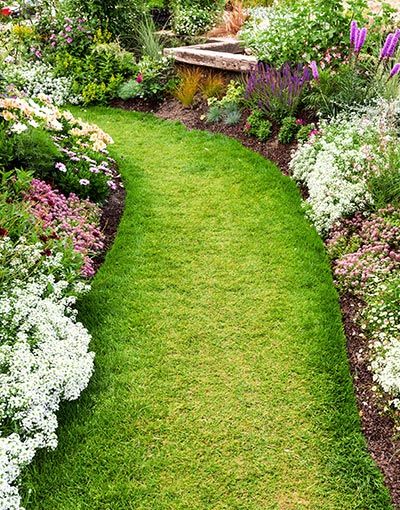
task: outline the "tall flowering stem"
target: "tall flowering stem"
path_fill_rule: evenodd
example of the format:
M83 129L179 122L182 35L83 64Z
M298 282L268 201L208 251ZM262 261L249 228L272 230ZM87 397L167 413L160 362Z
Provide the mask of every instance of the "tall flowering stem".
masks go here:
M398 74L399 74L400 70L400 63L396 63L392 69L388 78L388 80L392 79L392 78Z
M272 118L294 114L300 102L301 97L304 90L311 78L310 72L307 66L300 65L292 66L288 63L277 69L271 66L259 63L255 69L250 73L247 82L245 96L251 108L259 108Z
M365 43L367 35L367 31L366 27L363 27L358 33L356 42L355 43L354 52L357 54L359 54L361 50Z
M357 21L353 20L351 23L350 30L350 42L351 48L355 48L356 43L358 35L358 30L359 32Z
M380 55L380 59L382 60L389 57L389 51L393 45L392 42L393 42L394 34L392 33L390 33L387 37L381 51Z
M314 80L319 80L319 73L316 61L312 61L310 64L310 66Z

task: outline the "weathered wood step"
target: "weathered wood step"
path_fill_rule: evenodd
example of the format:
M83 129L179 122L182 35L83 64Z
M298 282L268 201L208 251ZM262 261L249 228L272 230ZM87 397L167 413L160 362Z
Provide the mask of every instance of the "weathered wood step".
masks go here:
M222 70L240 72L247 72L254 68L257 64L256 57L243 54L237 39L225 38L220 39L215 39L203 44L173 48L168 48L164 50L164 55L173 55L177 62L201 66L209 67Z

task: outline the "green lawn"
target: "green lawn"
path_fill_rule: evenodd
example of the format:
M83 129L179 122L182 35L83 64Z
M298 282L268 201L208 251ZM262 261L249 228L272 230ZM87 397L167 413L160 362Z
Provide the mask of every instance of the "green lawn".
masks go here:
M366 451L353 395L338 304L322 242L303 216L298 189L273 165L230 139L201 132L188 132L183 126L128 112L96 107L83 114L115 137L114 154L118 154L128 193L126 208L117 239L93 283L93 289L81 304L81 319L92 333L97 367L91 385L78 403L65 406L60 416L60 446L55 452L42 454L25 476L31 491L28 509L45 510L320 510L389 510L391 506L380 475Z

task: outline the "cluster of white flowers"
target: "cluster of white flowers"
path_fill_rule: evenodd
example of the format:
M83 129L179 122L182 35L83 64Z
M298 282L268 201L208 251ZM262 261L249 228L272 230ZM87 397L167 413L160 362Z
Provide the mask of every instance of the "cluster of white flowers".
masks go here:
M57 270L62 270L60 257L56 255L49 258L40 271L27 278L26 273L19 270L28 262L34 262L38 255L38 246L20 246L13 261L12 274L19 275L10 287L8 277L1 282L0 301L0 510L21 509L17 485L22 468L31 462L38 448L56 448L57 413L61 400L75 400L87 385L93 370L93 353L89 352L90 336L82 324L76 321L76 313L73 307L77 295L89 287L80 283L71 284L54 276ZM10 241L6 238L1 242L7 252L10 245Z
M13 64L4 67L3 72L4 77L7 83L15 86L29 97L37 97L42 94L46 95L55 104L60 106L67 103L76 104L81 103L81 98L71 93L72 79L68 77L55 77L50 66L40 62L35 63L25 64L19 65Z
M312 136L296 150L290 164L293 178L306 186L308 193L307 204L308 214L320 234L326 234L335 222L342 218L365 208L371 201L367 184L369 176L383 156L385 140L389 140L393 129L391 118L393 104L383 103L365 111L335 118L331 122L321 121L320 132Z
M185 5L180 5L178 4L175 9L174 22L174 29L176 34L179 35L192 36L192 37L206 33L212 26L216 18L216 9L212 7L204 7Z
M400 276L397 271L384 278L380 275L376 276L368 287L366 298L368 305L364 312L364 328L368 330L371 337L371 344L372 354L371 369L374 379L385 392L392 397L391 404L400 409L400 295L399 291L400 285Z

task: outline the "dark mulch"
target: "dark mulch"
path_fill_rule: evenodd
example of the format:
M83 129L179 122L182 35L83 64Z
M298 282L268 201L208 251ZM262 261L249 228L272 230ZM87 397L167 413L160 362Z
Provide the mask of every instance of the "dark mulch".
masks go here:
M364 304L348 294L341 297L341 306L347 341L347 348L357 401L362 424L362 429L367 441L370 454L382 470L386 484L389 488L396 508L400 508L400 440L396 437L395 422L389 414L383 410L385 403L378 393L373 391L374 383L371 372L367 369L369 364L367 341L361 329L357 324L357 318L363 305Z
M102 209L102 214L100 222L100 227L104 237L104 249L94 260L94 269L97 271L104 261L107 251L111 248L117 233L118 228L124 209L126 193L125 188L118 186L117 189L112 191Z
M371 373L368 369L368 354L367 341L357 323L357 318L363 303L346 294L341 299L341 305L344 327L347 339L347 349L363 431L367 441L369 452L382 471L387 485L390 490L396 508L400 509L400 440L396 436L395 424L390 414L384 410L385 403L378 393L373 390L374 384ZM211 124L205 123L204 118L207 108L204 104L199 104L192 108L184 108L176 99L168 99L160 104L149 104L143 101L114 101L113 106L136 111L153 113L162 119L182 122L189 129L206 130L215 133L222 133L239 141L244 145L272 161L280 168L285 175L289 174L289 166L292 150L296 147L296 143L285 145L278 143L276 128L269 142L261 142L247 135L244 131L246 111L243 115L242 121L236 126L227 126L221 123ZM123 210L124 194L122 189L116 197L112 196L103 213L103 220L106 230L109 229L107 247L111 245ZM306 190L301 190L303 195L306 196Z

